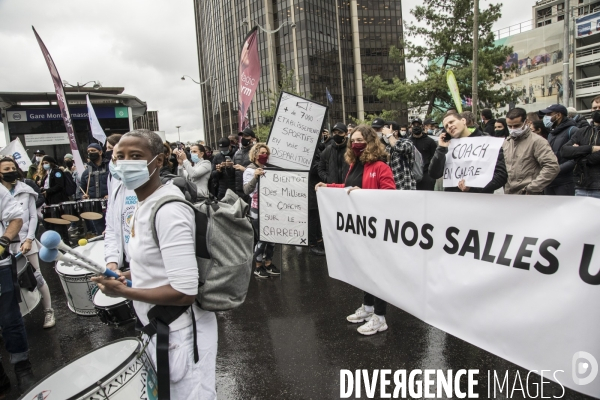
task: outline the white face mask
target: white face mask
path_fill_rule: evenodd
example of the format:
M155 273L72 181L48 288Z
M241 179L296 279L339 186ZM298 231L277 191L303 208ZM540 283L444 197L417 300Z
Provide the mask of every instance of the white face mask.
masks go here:
M158 157L156 155L149 163L144 160L117 160L117 164L114 170L120 177L125 187L130 190L134 190L140 187L149 181L150 177L156 172L157 168L150 174L147 167L151 163Z
M37 163L41 162L42 158L41 156L36 156L35 159L36 157L36 162L39 162Z
M526 124L525 123L522 127L515 129L509 129L509 133L511 137L516 138L518 138L522 136L529 131L529 126Z

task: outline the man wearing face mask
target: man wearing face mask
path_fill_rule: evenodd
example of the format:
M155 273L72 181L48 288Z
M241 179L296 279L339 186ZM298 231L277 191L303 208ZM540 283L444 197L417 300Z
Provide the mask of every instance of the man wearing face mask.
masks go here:
M424 133L428 135L428 136L432 136L435 135L437 129L437 125L433 119L429 118L424 121Z
M333 140L332 142L330 134L327 129L323 129L322 136L322 138L318 145L318 150L321 152L328 146L332 144Z
M335 124L332 130L332 137L333 143L329 146L325 148L321 154L317 170L322 183L344 183L349 167L344 158L347 147L347 134L348 130L345 124L340 122Z
M382 134L383 127L387 125L385 120L384 120L380 118L376 118L372 123L371 126L377 134L378 137L385 147L386 143L383 139L383 132Z
M573 196L575 193L575 185L573 177L573 171L575 167L575 161L573 160L564 158L560 153L561 149L571 138L576 133L578 129L575 122L567 117L568 113L567 108L559 104L555 104L545 109L538 112L544 115L543 120L546 127L551 124L549 128L550 132L548 136L548 141L558 161L560 167L560 171L558 175L544 190L544 194L549 195L556 195Z
M592 125L578 130L566 144L561 148L561 154L564 158L569 159L576 160L575 174L576 196L585 196L600 199L600 96L596 96L592 101Z
M419 190L434 191L435 180L430 177L428 171L430 162L435 153L437 146L435 140L426 133L424 133L421 125L421 121L419 118L415 118L412 122L412 134L410 138L415 147L421 154L423 161L423 178L416 185L416 189Z
M35 158L32 162L28 170L27 177L29 179L34 179L34 177L38 168L39 164L41 163L42 159L45 155L45 151L43 150L36 150L34 154Z
M87 165L81 176L81 187L87 191L82 197L84 199L108 199L108 180L109 170L108 161L102 159L102 147L96 143L92 143L87 147L88 157L90 161ZM104 216L100 219L91 221L96 235L101 235L105 229L105 219Z
M230 150L230 139L223 137L218 141L218 148L219 152L214 155L212 162L212 175L213 182L216 182L217 190L217 197L220 201L225 195L227 190L229 189L235 192L236 190L236 172L233 166L232 156Z
M509 131L509 135L502 145L508 177L505 187L505 194L523 194L527 195L542 194L545 188L552 182L559 172L558 162L548 142L542 137L531 131L529 126L526 122L527 114L523 108L514 108L506 114L506 124Z
M233 158L233 167L236 172L236 193L240 197L247 200L250 197L244 193L243 186L243 175L246 168L250 163L249 152L256 140L256 136L253 130L249 126L241 132L242 137L241 142L241 147L235 154Z

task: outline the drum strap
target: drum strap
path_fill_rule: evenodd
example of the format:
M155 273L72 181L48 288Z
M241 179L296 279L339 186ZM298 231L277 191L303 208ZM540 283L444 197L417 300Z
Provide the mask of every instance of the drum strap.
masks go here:
M147 313L150 323L142 328L142 332L146 334L150 338L156 334L157 335L156 356L156 360L158 387L158 400L170 400L170 376L169 353L169 325L183 314L191 306L166 306L156 305ZM199 355L197 345L197 333L195 317L192 306L191 313L193 328L194 352L194 360L196 364L199 360Z

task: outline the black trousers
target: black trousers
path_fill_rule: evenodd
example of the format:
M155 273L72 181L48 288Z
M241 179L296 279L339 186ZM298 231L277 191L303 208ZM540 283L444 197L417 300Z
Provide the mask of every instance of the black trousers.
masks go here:
M435 180L429 176L428 172L425 168L422 180L419 182L417 182L416 186L417 190L432 191L434 191L435 184Z
M316 245L320 241L322 240L322 233L319 213L319 209L309 209L308 214L308 231L309 245L312 246Z
M374 306L374 312L376 315L385 316L387 308L387 302L384 301L364 291L364 295L363 304L366 306Z
M546 187L544 190L544 194L547 195L573 196L575 195L575 184L573 183L567 183L569 184L559 185L560 186Z

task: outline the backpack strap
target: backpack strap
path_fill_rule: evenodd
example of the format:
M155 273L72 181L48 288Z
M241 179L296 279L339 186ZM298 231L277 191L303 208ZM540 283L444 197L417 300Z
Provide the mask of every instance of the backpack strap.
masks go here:
M156 215L160 208L166 204L174 202L180 202L188 205L193 211L195 216L196 230L196 248L195 248L197 257L211 259L208 247L207 234L208 220L208 216L201 213L189 202L177 196L165 196L158 200L153 207L151 213L150 218L152 230L152 236L155 243L159 248L159 242L156 227ZM201 226L201 230L197 228Z
M573 126L571 127L570 128L568 134L569 139L571 139L571 133L573 128L576 128Z

